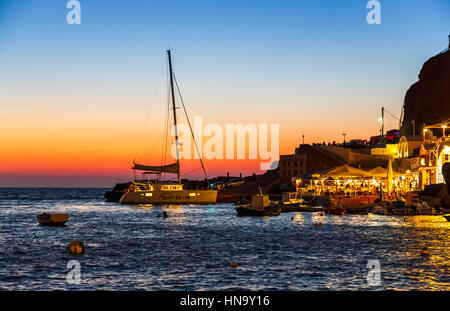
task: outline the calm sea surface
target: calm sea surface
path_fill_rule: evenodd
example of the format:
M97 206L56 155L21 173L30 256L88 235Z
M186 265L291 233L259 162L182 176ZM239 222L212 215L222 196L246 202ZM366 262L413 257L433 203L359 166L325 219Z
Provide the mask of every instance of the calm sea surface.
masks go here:
M205 290L370 290L391 289L450 290L450 223L440 216L415 216L399 217L368 215L321 216L317 213L288 213L269 218L237 217L232 204L220 204L208 206L132 206L105 202L103 198L104 189L0 189L0 290L7 290ZM42 212L68 212L71 216L65 228L51 228L38 226L36 215ZM381 268L381 286L369 286L366 279L369 271L366 264L370 260L379 260ZM81 284L67 284L68 262L74 259L80 262ZM86 253L79 256L68 255L67 246L76 238L86 244ZM425 245L430 249L431 256L426 258L418 254ZM166 210L170 216L167 220L159 216ZM235 260L240 266L235 269L228 265ZM313 227L315 222L323 222L323 227Z

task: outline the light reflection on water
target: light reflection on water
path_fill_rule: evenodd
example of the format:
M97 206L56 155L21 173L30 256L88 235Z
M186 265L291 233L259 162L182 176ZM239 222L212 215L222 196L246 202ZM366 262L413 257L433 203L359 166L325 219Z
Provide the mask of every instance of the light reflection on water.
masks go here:
M398 216L366 215L322 216L318 213L289 213L267 218L237 217L232 204L222 204L207 206L130 206L103 202L103 189L0 189L0 285L0 289L37 290L67 289L154 290L162 289L209 290L249 289L254 290L366 290L395 289L450 290L449 222L440 216ZM66 228L48 228L38 226L36 216L44 210L50 212L68 212L71 216ZM376 288L367 285L367 260L380 259L382 284ZM81 264L82 282L79 286L66 284L67 262L76 258ZM76 239L82 240L87 246L85 255L73 257L67 253L67 244ZM431 257L420 257L420 250L426 246L431 251ZM229 268L228 262L239 261L238 269ZM169 218L161 218L163 210L169 213ZM312 225L320 221L323 225L319 228Z

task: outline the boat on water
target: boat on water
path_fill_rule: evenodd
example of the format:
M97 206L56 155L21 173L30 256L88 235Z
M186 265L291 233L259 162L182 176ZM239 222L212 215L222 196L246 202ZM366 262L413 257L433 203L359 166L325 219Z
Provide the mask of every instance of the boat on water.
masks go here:
M384 215L442 215L443 213L438 209L440 208L431 207L425 202L414 203L407 207L403 201L397 201L387 202L383 201L377 203L372 207L370 212L373 214Z
M169 70L170 92L173 116L173 120L175 136L176 162L167 165L153 166L140 164L133 162L132 170L137 171L141 171L145 174L154 174L158 177L156 181L142 180L135 180L131 182L116 185L113 190L105 193L105 198L109 201L119 202L123 204L215 204L217 197L217 190L213 190L209 189L209 184L205 168L200 154L197 147L199 159L205 178L206 189L186 189L181 181L179 151L177 147L181 145L178 138L176 105L175 100L175 87L180 95L181 94L177 83L174 84L175 77L173 71L172 65L171 50L167 51ZM161 176L166 173L171 174L177 174L178 178L178 182L165 181L161 180ZM181 95L180 96L181 102L190 128L190 124ZM191 127L191 132L196 148L197 144Z
M183 184L167 183L169 182L153 183L132 183L131 188L121 196L119 202L123 204L216 204L217 192L216 190L200 190L192 189L194 190L183 189Z
M325 211L327 214L336 215L344 215L345 213L345 209L341 206L338 206L334 207L327 207L325 210Z
M69 218L69 214L53 214L45 213L45 212L37 216L38 221L41 226L64 226L67 221Z
M280 208L282 213L291 212L324 212L325 210L325 208L321 206L312 206L301 204L297 205L279 205Z
M282 199L281 204L286 205L301 205L304 201L297 192L283 192L282 195Z
M237 214L240 216L278 216L281 212L281 208L276 204L270 202L268 195L263 195L260 188L260 193L252 196L252 202L239 203L236 208Z
M345 214L345 210L341 202L341 197L339 197L337 203L333 204L330 205L325 208L325 213L333 215L343 215Z

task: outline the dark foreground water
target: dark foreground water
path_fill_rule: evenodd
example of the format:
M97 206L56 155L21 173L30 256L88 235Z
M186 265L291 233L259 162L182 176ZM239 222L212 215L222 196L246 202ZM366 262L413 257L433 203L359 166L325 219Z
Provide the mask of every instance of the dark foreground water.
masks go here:
M55 289L80 290L233 290L238 289L261 290L370 290L391 289L450 290L450 223L440 216L419 216L399 217L368 215L321 216L317 213L289 213L269 218L237 217L231 204L205 206L130 206L104 202L103 195L105 189L0 189L0 290L51 290ZM65 228L51 228L38 226L36 216L43 211L70 213L71 216ZM381 271L381 286L372 286L367 283L368 260L379 260ZM67 283L67 263L74 259L80 262L80 285ZM79 256L68 255L68 244L75 239L82 240L86 246L86 253ZM430 249L431 256L424 258L418 254L425 245ZM234 261L239 263L238 269L231 268L228 264ZM159 217L165 210L171 216L167 219ZM311 226L317 222L323 222L322 227Z

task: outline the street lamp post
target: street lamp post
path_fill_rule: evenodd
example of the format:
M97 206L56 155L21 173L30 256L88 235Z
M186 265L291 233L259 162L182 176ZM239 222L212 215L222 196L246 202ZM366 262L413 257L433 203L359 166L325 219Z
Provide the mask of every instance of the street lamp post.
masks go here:
M342 134L344 138L344 146L346 142L345 136L346 138L347 133L344 133Z
M423 124L422 129L423 129L422 131L423 141L425 141L426 135L427 130L425 126L427 125L424 123Z

